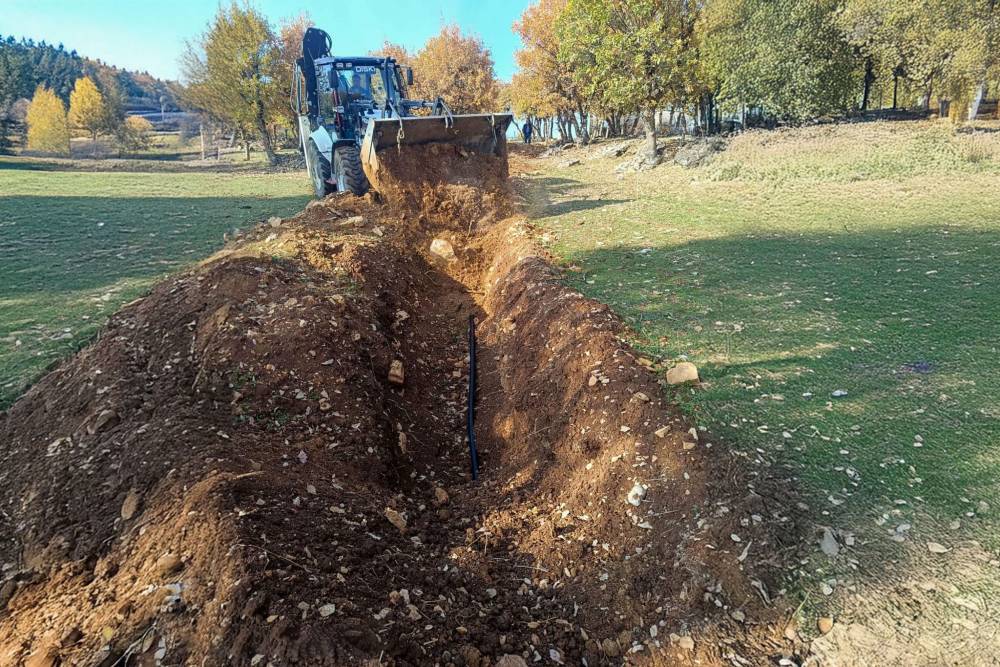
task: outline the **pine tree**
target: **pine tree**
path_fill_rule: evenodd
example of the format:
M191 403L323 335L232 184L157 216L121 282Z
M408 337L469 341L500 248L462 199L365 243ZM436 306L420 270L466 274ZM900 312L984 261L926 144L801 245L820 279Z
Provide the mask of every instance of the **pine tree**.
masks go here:
M89 76L77 80L70 97L69 121L76 127L87 130L91 135L92 140L96 143L98 134L104 125L105 117L105 103L102 95L93 81Z
M61 155L69 155L70 149L70 134L66 110L62 101L49 89L40 85L36 90L28 110L26 121L28 125L28 150Z

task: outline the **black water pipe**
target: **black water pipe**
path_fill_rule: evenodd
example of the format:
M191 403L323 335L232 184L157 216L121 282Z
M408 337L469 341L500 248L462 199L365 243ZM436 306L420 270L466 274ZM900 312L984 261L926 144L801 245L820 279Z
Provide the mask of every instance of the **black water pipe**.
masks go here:
M478 454L474 427L475 415L476 385L476 349L475 316L470 314L469 319L468 341L469 345L469 372L467 418L467 435L469 443L470 462L472 479L478 480Z

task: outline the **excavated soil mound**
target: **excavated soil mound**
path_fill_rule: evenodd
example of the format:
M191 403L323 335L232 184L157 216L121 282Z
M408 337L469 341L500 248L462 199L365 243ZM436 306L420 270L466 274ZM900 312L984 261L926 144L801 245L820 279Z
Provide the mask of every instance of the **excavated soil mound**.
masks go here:
M505 146L503 156L474 152L457 145L432 144L387 149L379 154L377 172L369 175L375 188L396 211L417 217L438 227L452 228L499 219L510 213L507 158Z
M456 255L448 260L429 253L431 238L419 213L395 203L333 197L278 225L258 228L201 266L166 281L113 317L96 342L46 376L0 420L0 665L248 664L253 665L439 664L448 665L758 663L794 653L772 629L786 609L776 598L784 555L801 542L789 502L747 462L698 437L668 404L657 368L622 342L626 330L608 309L566 288L531 241L531 229L518 217L487 225L481 218L453 220L447 235ZM479 332L477 434L482 476L471 481L465 432L469 317Z

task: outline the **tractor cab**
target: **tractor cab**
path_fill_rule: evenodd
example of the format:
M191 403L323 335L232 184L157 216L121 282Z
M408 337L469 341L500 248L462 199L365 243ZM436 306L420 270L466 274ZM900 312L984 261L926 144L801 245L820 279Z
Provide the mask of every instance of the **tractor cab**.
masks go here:
M363 133L369 119L391 118L400 107L405 97L402 68L391 58L364 57L346 58L323 57L315 60L310 65L302 62L297 69L299 83L296 87L296 106L309 122L309 134L321 127L334 132L342 140L353 140Z

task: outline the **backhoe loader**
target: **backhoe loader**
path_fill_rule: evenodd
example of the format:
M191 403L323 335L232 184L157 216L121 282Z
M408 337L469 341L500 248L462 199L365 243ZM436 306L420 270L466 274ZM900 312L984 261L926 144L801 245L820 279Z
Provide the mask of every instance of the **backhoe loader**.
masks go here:
M334 192L348 192L363 196L379 178L379 158L385 151L426 144L451 144L459 146L466 154L493 155L506 159L506 131L513 119L510 113L486 114L453 114L442 98L432 101L407 99L406 90L413 82L413 71L390 58L374 56L347 57L330 55L331 37L318 28L308 28L303 39L302 57L297 60L290 101L297 115L306 167L317 197L322 198ZM424 115L414 115L420 109Z

